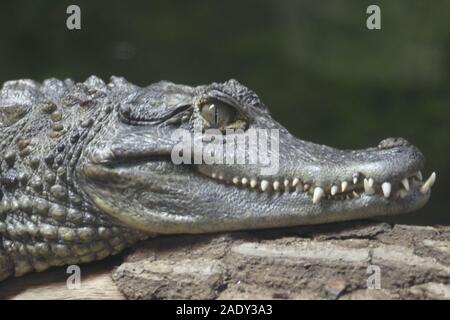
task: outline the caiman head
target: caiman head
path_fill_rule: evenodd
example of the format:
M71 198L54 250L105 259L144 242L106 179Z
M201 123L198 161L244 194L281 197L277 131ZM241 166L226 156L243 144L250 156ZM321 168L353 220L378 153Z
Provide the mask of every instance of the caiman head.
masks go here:
M430 197L430 189L435 179L434 173L424 183L421 172L424 157L417 148L402 138L383 139L378 146L361 150L341 150L301 140L292 135L271 117L269 111L256 94L235 80L223 83L192 87L163 82L133 91L117 105L101 129L83 151L76 173L79 185L96 206L115 219L130 227L150 233L194 233L291 226L357 219L407 212L421 208ZM205 149L215 156L222 151L222 155L213 159L205 157ZM264 150L266 162L254 156ZM256 134L258 143L248 142ZM121 85L116 85L114 90L122 91ZM237 160L239 151L245 155Z

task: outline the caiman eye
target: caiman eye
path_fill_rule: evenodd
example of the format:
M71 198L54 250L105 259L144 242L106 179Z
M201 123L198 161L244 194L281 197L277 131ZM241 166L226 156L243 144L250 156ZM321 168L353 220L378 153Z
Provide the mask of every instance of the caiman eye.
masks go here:
M213 100L205 103L201 106L200 112L205 121L207 121L210 127L214 128L223 129L231 127L238 127L234 124L240 123L239 128L243 121L239 115L238 111L233 107L225 103L218 100Z

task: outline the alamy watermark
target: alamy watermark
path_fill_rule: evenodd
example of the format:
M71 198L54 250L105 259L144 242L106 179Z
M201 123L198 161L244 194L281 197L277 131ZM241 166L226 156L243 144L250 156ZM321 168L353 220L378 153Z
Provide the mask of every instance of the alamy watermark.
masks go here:
M258 165L261 175L277 175L279 168L279 129L250 129L246 130L236 129L228 129L224 132L217 129L195 130L193 133L187 130L181 129L177 129L172 135L172 140L179 141L173 148L171 154L172 162L177 165L182 164L221 164L232 165L236 164L241 165Z
M366 13L369 14L369 15L366 21L366 25L367 29L372 30L381 30L381 10L379 6L377 5L371 5L367 7Z
M81 28L81 8L77 5L69 5L66 10L66 13L69 15L66 20L66 25L67 29L72 30L80 30Z
M66 273L71 275L67 278L66 282L66 286L68 290L74 290L81 289L81 268L77 265L71 265L67 267Z
M381 270L379 266L375 265L369 265L367 268L366 273L371 275L367 278L367 288L372 290L375 289L381 289Z

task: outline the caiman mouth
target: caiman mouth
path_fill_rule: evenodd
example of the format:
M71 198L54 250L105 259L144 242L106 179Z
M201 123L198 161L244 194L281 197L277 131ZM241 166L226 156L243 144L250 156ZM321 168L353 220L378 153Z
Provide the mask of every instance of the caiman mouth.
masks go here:
M420 197L428 194L436 179L434 171L425 182L423 176L420 170L412 174L407 174L403 177L397 175L385 181L377 181L360 173L355 173L349 181L343 181L327 186L317 186L314 181L308 181L296 176L289 176L272 178L268 177L260 178L240 176L232 176L228 173L221 171L214 170L214 165L184 165L184 167L200 174L211 182L221 184L228 187L254 192L278 195L289 194L309 197L312 203L316 204L322 201L347 201L359 198L364 194L365 196L378 197L388 200L404 199L409 196ZM110 159L106 162L86 166L84 172L87 176L99 178L103 175L108 179L113 171L120 169L136 167L149 162L171 163L171 156L155 155L132 155L127 158Z
M247 189L256 192L279 194L296 194L310 197L313 204L326 200L335 201L346 201L361 197L363 193L367 196L382 197L386 199L405 199L409 194L426 195L435 181L436 176L434 172L424 183L421 171L418 171L413 175L399 179L393 179L389 181L382 182L378 182L371 178L363 177L359 174L354 176L351 182L343 181L338 185L334 184L327 188L314 186L314 182L306 182L297 177L289 177L270 179L262 179L236 176L230 179L222 174L199 167L199 172L217 182L243 189Z

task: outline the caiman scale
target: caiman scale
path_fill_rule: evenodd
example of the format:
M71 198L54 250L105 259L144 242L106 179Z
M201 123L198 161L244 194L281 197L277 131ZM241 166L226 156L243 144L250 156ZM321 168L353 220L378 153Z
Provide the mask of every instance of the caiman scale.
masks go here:
M114 76L108 84L93 76L82 83L66 80L49 79L40 83L30 80L7 81L2 87L0 97L0 280L55 266L90 262L117 253L134 242L156 234L199 233L246 229L282 227L366 218L412 211L421 207L428 201L435 174L424 182L420 172L425 158L417 148L402 138L389 138L381 141L378 146L362 150L341 150L297 139L270 117L269 111L256 94L235 80L194 87L161 82L142 88ZM276 175L261 175L257 165L191 164L174 164L170 154L177 142L171 137L176 129L193 130L194 124L199 119L206 128L227 129L279 129L279 169Z

